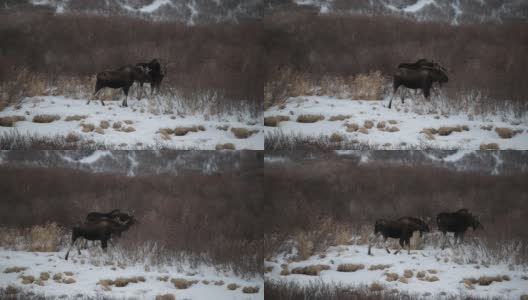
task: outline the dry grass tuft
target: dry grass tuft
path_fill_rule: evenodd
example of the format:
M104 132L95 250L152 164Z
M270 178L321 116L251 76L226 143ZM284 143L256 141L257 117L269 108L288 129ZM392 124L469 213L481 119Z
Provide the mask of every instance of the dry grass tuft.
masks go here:
M162 295L157 295L155 299L156 300L176 300L175 296L172 294L164 294Z
M22 279L22 284L31 284L35 281L35 277L31 275L21 275L18 277Z
M364 269L364 265L362 264L339 264L337 270L339 272L356 272L356 271Z
M335 143L339 143L343 141L344 140L343 136L337 133L333 133L330 137L330 142Z
M210 281L206 280L202 280L202 283L206 285L209 285Z
M122 126L122 122L118 121L119 122L114 122L112 126L115 130L116 128L116 130L121 128Z
M70 115L72 116L67 116L64 120L69 122L70 121L79 121L84 119L87 118L87 115Z
M346 131L349 132L356 132L359 128L358 124L354 123L348 124L348 123L344 125L347 127Z
M406 278L412 278L413 276L414 275L412 270L407 269L405 270L404 271L404 275L402 275Z
M229 125L220 125L216 127L216 129L224 131L227 131L229 127Z
M505 128L506 127L502 128L495 128L495 132L497 132L497 133L501 138L505 139L509 139L513 137L517 132L509 128Z
M240 286L234 283L232 283L227 285L227 289L231 290L235 290Z
M58 115L53 115L44 114L40 115L35 115L32 120L32 122L37 123L49 123L53 122L57 120L60 120L60 116Z
M133 124L133 121L131 120L124 120L123 122L128 125Z
M379 292L384 290L384 286L377 282L373 282L370 286L370 288L369 286L370 291L375 292Z
M320 272L321 271L330 269L330 266L321 264L317 264L319 265L313 265L302 267L298 267L291 270L292 275L293 274L302 274L312 276L318 276Z
M380 71L374 71L367 74L360 74L354 77L352 81L352 85L353 93L352 95L353 99L374 100L381 99L383 94L383 87L385 83L385 79Z
M259 287L244 287L242 290L243 293L250 294L258 293L259 289Z
M391 132L397 132L401 130L397 127L395 126L389 126L391 127L387 127L386 130L386 131Z
M3 273L17 273L27 270L27 267L20 267L14 266L16 267L9 267L4 270Z
M29 251L49 252L53 252L57 251L60 243L60 239L62 235L62 229L55 223L51 223L43 226L36 225L32 227L29 233L30 240L30 244Z
M329 119L329 121L341 121L351 118L351 115L344 115L338 114L340 115L331 116Z
M50 278L50 274L47 272L41 272L40 275L40 280L46 281Z
M369 133L367 128L362 127L358 129L358 133L359 132L363 134L367 134Z
M425 278L426 274L426 272L424 271L419 271L416 276L418 279L422 279Z
M270 127L276 127L280 122L284 121L288 121L290 120L289 116L281 115L277 116L264 117L264 125ZM227 127L226 129L223 130L227 130Z
M219 286L220 286L224 285L224 281L220 280L221 281L216 281L215 280L214 285Z
M304 115L299 115L296 120L297 122L302 123L314 123L319 121L324 120L324 116L320 115L302 114Z
M99 126L100 128L105 129L109 128L110 126L110 125L109 121L103 120L101 120Z
M77 282L72 278L66 278L68 279L63 279L62 283L67 284L71 284Z
M55 275L54 273L53 280L56 281L60 281L62 278L62 273L56 273Z
M96 127L94 131L99 134L104 134L104 130L100 127Z
M217 144L215 147L216 150L235 150L235 145L232 143L226 143L224 144Z
M24 121L27 119L23 116L9 116L5 117L1 117L0 120L0 126L5 127L13 127L17 121Z
M72 132L70 133L66 136L65 141L68 143L76 143L80 141L80 137L76 134Z
M191 282L185 279L181 278L174 278L170 280L173 285L178 289L185 289L189 288L192 284Z
M432 282L439 281L439 278L436 276L427 276L425 279L425 281Z
M371 271L376 270L383 270L387 268L391 267L391 265L381 264L377 264L379 265L372 265L367 269Z
M385 121L381 121L377 123L376 127L379 129L384 129L386 127L386 123Z
M493 125L489 124L491 125L483 125L480 127L482 130L491 131L493 127Z
M408 282L407 278L403 277L401 277L397 280L402 283L407 284Z
M246 128L231 128L231 132L235 135L236 138L241 139L245 139L252 135L252 134L256 132L252 131L251 131Z
M94 131L95 127L93 124L89 124L81 123L80 126L82 127L82 131L85 132L90 132Z
M136 131L134 127L130 126L127 127L123 128L122 127L122 131L127 133Z
M68 271L63 273L67 276L73 276L73 272L70 272Z
M386 277L385 279L390 282L398 280L399 276L397 273L385 273Z
M369 129L373 128L374 126L374 122L370 120L365 120L367 121L364 121L363 127Z

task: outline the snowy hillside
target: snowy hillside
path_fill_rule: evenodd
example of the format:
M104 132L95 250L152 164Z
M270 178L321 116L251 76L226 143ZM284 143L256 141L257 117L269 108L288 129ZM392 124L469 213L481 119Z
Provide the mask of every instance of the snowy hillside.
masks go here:
M528 2L521 0L487 1L465 0L448 1L440 0L396 0L362 1L322 0L293 0L298 6L313 7L318 9L322 13L334 12L348 14L371 15L390 15L403 17L419 21L439 21L448 22L454 25L462 23L497 22L501 22L509 20L526 20L528 17Z
M122 107L118 101L107 101L106 106L102 106L99 101L93 101L87 106L86 101L62 97L45 96L39 97L27 98L17 105L8 107L0 113L0 117L15 117L17 122L8 122L0 127L0 134L27 134L45 137L62 136L73 143L92 144L101 144L108 148L121 150L132 149L196 149L206 150L225 149L239 150L244 149L263 149L263 134L260 120L249 117L250 113L242 112L238 115L228 116L211 116L204 114L186 114L175 111L171 114L160 112L159 103L144 99L140 101L129 99L129 108Z
M265 261L267 270L272 270L264 275L267 280L293 281L303 285L326 283L347 286L366 286L372 290L393 290L417 294L420 299L439 299L443 295L463 298L467 296L500 299L519 299L520 295L528 294L528 265L513 265L506 256L501 262L490 260L485 248L478 247L474 244L469 243L461 247L441 249L429 246L422 250L411 250L411 256L405 251L397 255L389 254L382 248L372 248L373 256L367 255L368 247L364 245L341 245L329 248L324 252L301 261L295 261L296 248L292 253L284 253ZM505 251L516 251L515 246L505 245ZM317 275L315 270L319 270Z
M159 21L166 21L168 20L184 22L190 25L201 23L218 22L227 21L236 22L245 18L255 18L261 16L263 12L263 0L247 0L243 1L235 0L127 0L105 1L65 0L18 0L13 2L9 1L3 6L9 9L19 9L32 8L52 10L57 13L64 13L77 12L101 15L118 15L138 17Z
M49 298L58 297L62 299L153 299L159 295L172 294L178 299L211 299L211 294L216 299L245 299L263 299L263 279L255 279L249 280L240 278L229 272L220 272L211 267L203 266L191 267L184 262L178 262L174 265L160 266L152 266L140 264L129 264L123 260L116 260L99 252L97 257L84 250L81 256L74 252L68 261L64 260L65 251L55 252L35 252L11 251L0 248L0 288L6 289L9 285L11 292L18 289L17 294L26 294L31 293Z
M337 146L341 143L355 143L368 145L375 149L502 149L524 150L528 149L528 121L525 116L516 119L513 114L472 116L471 114L442 112L423 103L422 99L414 100L408 98L403 105L398 99L394 101L392 109L387 108L388 99L375 101L345 100L321 96L292 97L281 105L276 105L265 111L266 139L274 135L312 138L325 137Z

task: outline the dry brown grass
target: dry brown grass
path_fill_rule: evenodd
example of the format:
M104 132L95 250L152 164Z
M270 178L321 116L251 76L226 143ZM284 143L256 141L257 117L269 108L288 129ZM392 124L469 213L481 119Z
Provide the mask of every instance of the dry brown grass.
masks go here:
M27 119L23 116L8 116L6 117L0 117L0 126L5 127L13 127L17 121L24 121Z
M35 281L35 277L31 275L21 275L18 277L22 279L22 284L31 284Z
M364 265L362 264L340 264L339 266L338 264L337 271L340 272L356 272L356 271L364 269Z
M227 289L232 290L236 290L239 286L240 288L240 286L234 283L229 284L227 285Z
M37 123L50 123L61 119L59 115L55 115L43 114L41 115L35 115L32 120L32 122Z
M340 115L331 116L329 119L329 121L341 121L351 118L351 115L344 115L338 114Z
M353 77L352 85L351 86L353 91L352 96L353 99L372 100L377 100L382 98L384 84L386 83L386 79L385 79L380 71L372 71L367 74L359 74Z
M510 128L506 128L504 127L502 128L495 128L495 132L502 138L505 139L509 139L516 135L518 133L522 132L522 130L518 131L519 130L514 130Z
M80 141L80 136L75 133L71 132L66 136L65 141L68 143L76 143Z
M20 267L14 266L16 267L9 267L4 270L3 273L17 273L27 270L27 267Z
M391 273L389 272L385 274L386 276L385 280L390 282L398 280L399 276L397 273Z
M185 289L189 288L192 284L191 282L185 279L181 278L174 278L169 281L174 285L176 289Z
M369 132L367 128L362 127L357 130L359 133L365 134L368 134Z
M426 272L424 271L419 271L416 276L418 279L422 279L425 278L426 274Z
M412 270L407 269L405 270L404 271L404 277L407 278L412 278L413 276L414 275Z
M297 117L296 121L300 123L314 123L319 121L324 120L324 116L320 115L302 114Z
M68 116L63 120L68 121L79 121L84 119L87 118L87 115L70 115L72 116Z
M62 275L64 274L61 273L55 273L53 276L53 280L58 282L59 281L62 279Z
M243 293L250 294L258 293L259 289L259 287L244 287L242 290Z
M372 265L367 269L371 271L376 270L383 270L387 268L391 267L391 265L383 264L379 264L375 265Z
M126 127L121 129L122 131L127 133L136 131L136 129L134 127L130 126Z
M110 125L109 121L103 120L101 120L99 126L100 128L105 129L109 128L110 126Z
M339 143L343 141L344 139L345 138L341 135L337 133L333 133L330 137L330 142L335 143Z
M190 132L206 131L205 130L205 128L201 125L197 125L199 126L183 127L178 127L172 130L167 128L165 128L163 129L165 133L169 134L173 134L177 136L183 136Z
M431 282L435 282L441 280L436 276L427 276L426 278L425 276L425 281Z
M379 292L384 290L384 286L381 284L377 282L373 282L370 286L370 288L369 286L370 291L375 292Z
M99 280L97 284L98 285L105 286L103 287L108 287L114 285L114 281L109 279L102 279L104 280Z
M385 121L381 121L377 123L376 127L379 129L384 129L386 127L386 123Z
M206 285L209 285L210 283L210 281L206 280L202 280L202 283Z
M46 281L50 278L50 274L47 272L41 272L40 275L40 280Z
M369 129L373 128L374 126L374 122L370 120L365 120L367 121L364 121L363 127Z
M482 286L486 286L490 285L494 282L497 282L508 281L512 278L506 275L500 276L501 275L497 275L495 276L482 276L477 279L475 278L464 278L463 281L467 286L471 286L475 284L478 284Z
M272 127L276 127L280 122L285 121L289 121L291 117L283 115L280 115L276 116L264 117L264 126ZM223 130L227 130L227 127L226 129Z
M222 144L217 144L215 147L216 150L234 150L236 149L234 144L232 143L226 143Z
M172 294L164 294L162 295L157 295L155 299L156 300L176 300L175 296Z
M224 281L222 280L218 281L216 281L215 280L214 285L219 286L220 286L224 285Z
M72 278L66 278L68 279L64 279L63 278L62 283L67 284L71 284L77 282Z
M95 127L93 124L87 123L81 123L80 126L82 127L82 131L85 132L90 132L94 131Z
M321 264L317 264L319 265L311 265L303 267L297 267L292 269L291 272L293 274L300 274L312 276L318 276L320 272L321 271L330 269L330 266Z
M67 271L63 273L65 274L63 275L69 276L73 276L73 272Z
M58 249L63 230L55 223L51 223L41 226L37 225L32 227L29 233L30 241L29 251L52 252L58 251Z
M131 120L124 120L123 122L128 125L134 124L133 123L133 121Z
M114 122L112 126L112 128L116 129L116 130L121 128L122 126L122 122L118 121L116 122Z
M386 130L388 132L397 132L401 130L397 127L395 126L389 126L391 127L387 127Z
M347 127L346 131L349 132L355 132L359 129L359 125L355 123L346 123L345 126Z
M235 135L236 138L241 139L245 139L249 137L253 134L259 131L251 130L250 130L246 128L231 128L231 132Z
M99 134L104 134L104 130L100 127L98 127L100 126L96 127L94 131Z

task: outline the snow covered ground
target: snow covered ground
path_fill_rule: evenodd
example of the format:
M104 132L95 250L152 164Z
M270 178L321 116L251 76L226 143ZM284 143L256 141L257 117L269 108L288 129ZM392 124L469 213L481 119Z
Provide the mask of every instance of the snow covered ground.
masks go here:
M426 299L436 299L443 295L458 296L462 299L468 296L498 299L519 299L520 295L528 294L528 266L510 264L504 261L495 264L478 255L467 245L452 249L448 247L444 250L428 246L421 250L411 250L411 256L405 251L397 255L389 254L382 248L372 248L373 256L367 255L368 245L343 245L329 248L324 254L313 256L304 261L294 262L290 259L296 254L283 254L273 258L265 263L266 268L273 267L272 271L265 274L266 280L277 280L292 281L302 285L322 283L350 286L369 285L375 282L380 284L387 290L395 289L412 294L422 295ZM329 266L329 270L321 270L318 276L299 274L280 275L282 269L281 264L286 264L290 272L295 268L321 264ZM462 281L466 278L473 278L477 279L483 276L507 276L509 280L495 281L489 285L467 284ZM342 264L351 264L364 265L361 269L354 272L338 272L337 267ZM398 273L398 278L392 282L386 273ZM368 270L374 265L387 265L384 269ZM412 274L408 272L408 276L404 277L405 270L410 270ZM424 272L422 278L419 272Z
M172 294L178 299L229 299L263 299L263 279L248 280L237 277L230 272L220 272L211 267L205 266L194 268L178 266L169 266L163 267L139 265L126 265L108 259L99 264L92 261L89 253L85 250L81 256L72 250L71 257L68 261L64 260L65 251L55 252L35 252L11 251L0 248L0 287L5 288L10 285L20 289L24 292L30 292L47 297L74 298L90 298L97 297L107 299L154 299L156 295ZM130 282L125 287L118 287L114 285L106 287L97 282L106 279L114 280L120 277L128 278L143 276L144 282L140 280L136 283ZM181 278L189 281L196 280L196 283L185 289L177 289L170 279ZM242 292L243 287L259 287L259 292L250 294ZM36 280L32 283L23 284L21 276L34 276ZM26 267L25 271L7 273L5 269L14 267ZM37 282L42 272L47 272L51 278ZM227 286L233 283L239 286L234 290L229 290ZM61 280L54 280L54 275L62 273ZM72 278L75 282L67 284L62 281ZM215 282L224 282L217 286ZM166 281L159 280L165 276Z
M330 136L336 133L349 140L354 140L376 146L381 149L435 148L444 149L464 149L469 150L480 149L481 144L489 144L496 143L501 150L509 149L522 150L528 149L528 121L525 117L520 119L512 119L508 115L496 116L476 116L464 114L442 114L423 103L423 99L407 99L403 105L399 99L394 99L392 109L387 109L388 99L380 100L345 100L322 96L306 96L288 99L284 105L272 107L263 113L265 117L278 116L288 116L290 121L282 121L275 127L265 127L266 134L277 134L281 132L287 135L293 134L309 137ZM296 122L298 115L322 115L325 119L312 123L302 123ZM442 127L459 127L448 135L442 135L438 133L426 134L423 129L438 129ZM507 128L513 130L513 138L501 138L495 128ZM331 116L343 115L348 118L342 120L330 121ZM346 124L357 124L359 130L349 129ZM373 128L360 128L367 127L364 121L372 121Z
M263 132L261 119L253 119L247 114L239 111L239 115L221 116L199 114L177 113L167 114L159 113L159 104L145 99L139 100L129 98L128 107L121 107L121 101L105 101L105 106L101 105L100 101L92 101L88 106L85 100L80 100L58 96L44 96L40 97L25 98L19 105L8 107L0 112L0 117L13 116L24 116L26 120L17 122L13 127L0 127L0 134L17 132L23 134L27 133L40 136L66 136L71 133L80 137L82 141L92 141L98 143L102 143L118 150L150 148L190 149L199 149L214 150L218 144L232 143L236 150L246 149L263 150ZM178 127L204 126L199 130L191 131L181 137L174 134L163 134L158 131L163 128L174 129ZM48 123L32 123L33 116L43 114L58 115L61 119ZM231 130L233 128L243 128L249 130L251 135L247 138L237 138ZM79 120L66 121L67 116L87 116ZM88 128L83 131L81 124L89 124L94 125L93 129ZM110 124L108 128L101 128L100 121L106 121ZM120 128L114 128L114 123L120 123Z

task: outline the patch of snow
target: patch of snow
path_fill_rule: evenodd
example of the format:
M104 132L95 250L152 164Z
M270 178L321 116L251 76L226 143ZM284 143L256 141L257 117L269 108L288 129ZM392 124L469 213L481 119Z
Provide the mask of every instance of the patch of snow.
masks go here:
M26 117L26 121L18 121L14 127L0 127L0 134L9 133L31 134L41 136L53 136L58 135L65 136L71 133L77 134L82 140L103 143L113 148L120 150L151 148L186 149L204 149L214 150L217 144L233 143L237 150L241 149L264 150L264 133L261 119L254 119L247 117L249 113L241 112L237 115L215 115L184 113L163 114L158 112L158 104L145 99L139 100L129 99L129 107L121 107L117 101L106 101L103 107L99 101L93 101L87 105L86 100L69 98L60 96L44 96L40 97L26 98L20 103L20 107L9 106L0 112L0 116L22 115ZM166 141L158 131L162 128L190 127L202 125L206 131L190 132L183 136L170 135L170 139ZM94 132L83 132L80 124L92 124L97 127L104 120L110 122L110 127L102 130L102 134ZM34 116L40 114L60 115L61 119L50 123L35 123L31 121ZM258 131L245 139L236 138L230 129L234 127L245 128L252 131ZM116 130L111 126L116 122L121 122L123 127L133 127L136 131L128 132ZM82 121L65 121L65 117L74 115L87 115ZM226 131L218 128L225 126L229 127ZM125 125L124 120L133 122Z
M375 282L381 283L387 290L396 289L414 294L432 293L433 300L444 293L454 296L465 296L507 299L519 299L520 295L528 293L528 286L522 278L528 269L526 265L511 265L506 261L494 263L484 262L480 259L486 256L477 254L483 249L472 249L473 245L460 246L454 249L450 248L443 250L429 246L421 250L412 250L409 256L406 250L397 255L389 254L381 247L372 247L373 256L368 256L368 245L340 245L326 249L324 258L315 255L303 261L291 262L292 255L284 253L275 257L271 260L265 262L265 267L273 267L272 271L265 274L266 278L272 280L292 281L305 286L318 283L337 284L348 286L369 285ZM321 271L319 276L312 276L297 274L291 274L287 276L280 275L281 267L284 263L289 265L289 269L311 265L322 264L330 266L330 270ZM462 281L464 278L486 276L497 276L502 276L506 275L510 277L510 281L494 282L488 286L474 285L474 289L467 289ZM404 270L412 270L413 276L407 279L407 283L396 281L389 282L385 278L385 272L393 272L402 277ZM337 272L337 266L341 264L363 264L365 268L354 272ZM425 271L426 276L436 276L440 280L433 282L419 280L415 275L420 271ZM383 270L368 270L371 265L385 264L391 266ZM513 251L519 250L518 244L512 243L508 250Z
M505 113L498 115L469 116L463 112L447 114L431 107L421 99L406 99L404 105L399 101L394 101L392 109L387 108L388 99L380 100L359 100L341 99L325 96L302 96L288 99L282 107L274 106L264 112L264 116L289 115L291 121L281 121L277 127L265 127L266 134L282 133L287 135L292 134L316 138L322 135L327 136L337 133L351 140L355 140L375 146L381 149L435 148L442 149L479 150L481 144L497 143L501 150L506 149L524 150L528 149L528 119L526 115L516 118ZM446 136L434 135L434 139L430 139L427 135L421 132L426 128L438 128L446 126L463 126L467 126L468 131L454 132ZM368 130L367 134L357 132L347 132L346 123L355 123L361 128L366 120L374 121L374 127ZM296 122L297 117L302 114L324 115L325 119L314 123L300 123ZM510 139L503 139L493 130L497 127L505 127L520 131ZM385 121L387 127L396 127L399 131L391 132L378 129L377 122ZM352 115L349 119L341 121L328 121L329 117L339 115ZM492 126L492 130L485 130L484 126ZM391 120L396 124L388 124Z
M93 163L97 161L103 157L108 156L112 156L112 153L109 151L104 151L98 150L96 151L95 151L89 156L83 158L79 160L80 163L89 164Z
M418 11L429 5L434 4L437 2L434 0L419 0L414 4L410 5L404 8L403 9L404 12L416 13Z
M154 0L151 4L144 6L139 9L140 12L147 13L151 13L157 10L161 7L165 5L171 4L171 0Z

